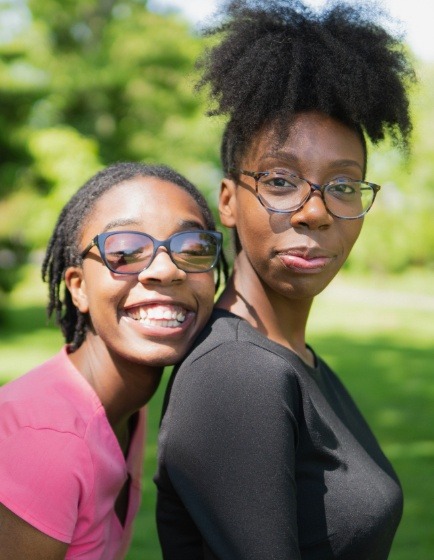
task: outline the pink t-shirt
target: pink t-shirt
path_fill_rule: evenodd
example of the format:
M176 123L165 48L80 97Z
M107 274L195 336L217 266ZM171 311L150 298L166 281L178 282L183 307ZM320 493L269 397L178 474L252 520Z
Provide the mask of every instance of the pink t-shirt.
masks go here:
M145 420L144 408L139 413L139 418L126 461L100 401L90 385L72 365L65 348L50 360L21 377L0 388L0 501L14 513L42 532L65 543L70 543L65 559L96 560L120 560L124 558L130 542L132 525L140 504ZM130 476L129 508L125 525L121 524L114 510L115 499Z

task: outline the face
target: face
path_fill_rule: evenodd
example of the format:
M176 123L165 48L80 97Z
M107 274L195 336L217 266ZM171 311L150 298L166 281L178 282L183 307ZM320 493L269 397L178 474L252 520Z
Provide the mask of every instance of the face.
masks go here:
M94 246L84 259L81 268L68 269L66 281L76 306L84 313L89 313L93 329L97 336L92 338L98 344L109 349L111 355L133 362L156 366L173 364L182 358L211 314L215 289L212 271L203 273L186 273L175 266L165 248L160 248L149 267L136 275L124 275L113 273L103 264L98 248ZM156 239L163 240L178 232L207 228L199 207L192 197L177 185L152 177L138 177L114 187L103 195L97 202L81 232L80 250L84 249L94 236L105 231L133 230L149 234Z
M345 262L361 230L362 220L345 220L334 217L326 211L320 192L315 191L302 208L290 214L280 214L269 211L262 206L255 194L255 179L241 174L237 183L229 179L225 179L222 186L220 205L221 220L224 225L236 228L242 249L237 259L243 266L243 274L256 274L270 297L301 298L312 298L324 289ZM239 168L251 171L264 171L274 169L285 169L294 174L321 185L338 178L348 178L359 180L363 178L364 153L361 141L356 132L332 118L317 112L298 113L290 123L289 134L283 143L276 140L277 136L271 128L265 130L257 136L240 163Z

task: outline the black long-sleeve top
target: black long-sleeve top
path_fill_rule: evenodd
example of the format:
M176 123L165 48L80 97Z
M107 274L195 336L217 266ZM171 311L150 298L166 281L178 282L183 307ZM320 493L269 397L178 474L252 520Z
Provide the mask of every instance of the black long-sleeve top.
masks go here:
M159 439L159 465L155 479L158 489L157 523L164 560L383 560L387 558L402 512L402 493L397 477L355 404L337 377L323 361L316 357L316 368L309 367L296 354L263 336L242 319L226 311L216 310L207 327L191 352L174 373L168 388Z

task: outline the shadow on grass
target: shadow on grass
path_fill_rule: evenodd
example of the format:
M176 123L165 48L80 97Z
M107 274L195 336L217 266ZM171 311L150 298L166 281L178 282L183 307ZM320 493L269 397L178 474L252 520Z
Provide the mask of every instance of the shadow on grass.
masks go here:
M415 430L424 432L427 437L432 434L432 427L427 425L428 418L434 418L434 367L434 347L426 345L406 344L389 336L360 339L353 335L339 335L315 337L314 346L320 355L334 368L366 415L382 428L393 428L395 424L402 424L413 421L407 435L410 439L415 437ZM399 438L405 437L406 433L400 429Z

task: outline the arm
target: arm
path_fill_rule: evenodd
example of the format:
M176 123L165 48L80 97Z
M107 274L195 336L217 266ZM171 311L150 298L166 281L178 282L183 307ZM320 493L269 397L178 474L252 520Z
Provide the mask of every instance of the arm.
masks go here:
M294 467L297 427L295 419L298 408L298 387L288 363L281 357L249 343L236 343L224 344L192 363L184 362L173 385L169 406L162 424L161 440L163 444L162 462L171 484L203 538L212 553L205 552L203 558L226 560L295 560L300 558L297 535L296 485ZM170 506L164 491L160 487L159 510L159 530L163 548L168 545L171 551L177 550L176 527L164 526L166 515L176 503L176 497ZM171 560L182 556L168 552L164 557Z
M12 512L2 504L0 504L0 560L64 560L68 546L67 544L52 538L34 528Z
M52 549L54 555L58 550L65 551L72 539L78 518L80 504L89 496L93 479L93 467L87 448L82 439L72 434L46 429L37 429L27 428L11 429L5 428L0 439L0 503L2 503L0 533L0 560L8 557L4 551L15 543L24 550L30 541L41 545L41 558L51 558L48 551ZM7 535L9 530L20 535L20 539L15 539ZM11 413L3 418L5 425L8 419L13 426L13 418ZM36 559L40 557L23 553L22 558ZM39 552L35 546L35 555Z

